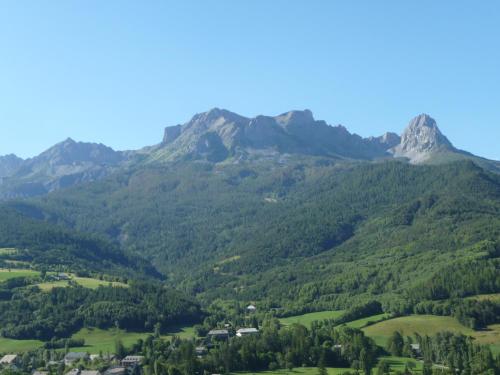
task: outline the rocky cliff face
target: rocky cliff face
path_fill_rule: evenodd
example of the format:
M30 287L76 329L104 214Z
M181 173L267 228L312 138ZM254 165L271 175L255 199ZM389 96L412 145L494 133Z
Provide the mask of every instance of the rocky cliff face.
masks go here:
M395 157L403 157L407 158L413 163L417 163L424 162L432 157L434 154L444 152L454 152L456 150L451 143L440 131L435 120L426 114L421 114L410 121L401 138L400 144L392 148L392 152Z
M166 128L163 142L159 150L155 151L154 160L202 159L217 162L232 158L240 160L254 157L255 155L302 154L341 158L370 159L389 155L387 151L393 144L393 138L364 139L357 135L349 133L344 126L331 126L323 121L317 121L309 110L287 112L274 117L268 116L258 116L254 118L247 118L225 110L216 108L207 112L195 115L190 121L182 125Z
M9 173L4 175L0 192L0 198L10 198L23 197L43 194L57 189L71 186L78 183L93 181L103 177L122 165L127 158L124 153L115 151L108 147L100 144L76 142L70 138L55 145L41 154L33 158L25 160L20 159L15 160L16 168L10 169Z
M0 199L23 197L44 194L53 190L99 179L127 165L133 165L138 168L144 163L196 160L202 160L215 163L224 162L234 162L270 159L281 162L289 155L309 155L341 160L375 160L395 157L408 159L412 163L439 163L462 159L470 159L485 168L500 173L500 163L480 158L455 148L440 131L435 120L424 113L411 120L401 137L393 133L387 133L378 137L363 138L350 132L342 125L332 126L323 121L316 120L310 110L290 111L277 116L257 116L251 119L223 109L215 108L207 112L197 114L187 123L166 128L162 142L136 151L117 152L101 144L76 142L69 138L31 159L23 160L13 155L0 157Z
M23 161L24 160L20 158L13 154L9 154L11 155L0 156L0 178L8 177L9 176L13 174L21 165Z

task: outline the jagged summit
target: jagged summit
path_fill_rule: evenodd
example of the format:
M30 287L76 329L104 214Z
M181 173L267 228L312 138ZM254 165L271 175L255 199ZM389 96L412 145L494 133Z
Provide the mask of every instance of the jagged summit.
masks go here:
M205 112L197 114L186 124L166 127L162 144L152 157L153 160L195 160L199 159L218 162L231 158L238 160L251 158L256 155L301 154L344 158L369 159L388 155L386 147L378 141L374 142L350 133L342 126L330 126L326 122L316 120L309 109L288 111L277 116L266 116L260 115L253 118L245 117L224 109L215 108Z
M400 144L393 148L393 153L395 157L406 157L413 163L418 163L429 159L435 153L450 151L455 151L455 149L449 140L442 134L433 118L426 114L421 114L412 119L402 135Z
M254 117L246 117L225 109L214 108L208 111L196 114L188 122L165 128L163 140L158 144L133 151L116 151L102 144L78 142L70 137L53 146L37 156L26 160L18 158L14 155L0 156L0 199L38 195L60 188L99 179L121 168L132 166L140 168L145 164L178 161L206 161L214 163L237 163L245 161L271 160L280 163L285 162L290 155L329 158L333 160L368 161L399 157L407 159L412 163L441 163L457 160L470 159L489 170L500 172L500 163L478 157L455 148L439 129L434 118L424 113L412 119L401 136L389 132L377 137L364 138L349 132L343 125L329 125L324 121L315 119L311 110L293 110L274 116L259 115Z
M275 117L276 120L280 125L285 126L297 124L309 124L314 123L315 119L314 119L313 114L309 109L301 110L294 110L287 112Z
M21 165L23 161L24 160L20 158L13 154L7 154L9 155L0 156L0 178L5 177L7 177L13 174Z

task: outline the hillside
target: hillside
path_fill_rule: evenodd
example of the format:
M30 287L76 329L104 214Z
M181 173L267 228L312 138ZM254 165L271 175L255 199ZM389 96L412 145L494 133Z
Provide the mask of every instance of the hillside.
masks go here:
M383 299L397 305L405 300L404 293L429 279L443 267L457 262L495 256L500 236L500 178L469 162L456 162L452 164L416 166L398 162L368 163L333 163L321 158L290 159L286 165L269 162L217 166L209 163L182 163L142 168L115 175L94 184L71 189L30 202L10 203L10 207L60 225L91 233L99 233L118 243L127 251L149 259L174 285L182 287L208 301L217 297L247 300L263 300L292 309L344 307L348 300Z
M119 247L102 237L81 233L33 218L6 207L0 207L0 248L13 249L0 255L0 264L11 267L17 263L39 270L69 271L91 273L101 273L138 278L156 278L160 276L152 265L140 258L123 253Z

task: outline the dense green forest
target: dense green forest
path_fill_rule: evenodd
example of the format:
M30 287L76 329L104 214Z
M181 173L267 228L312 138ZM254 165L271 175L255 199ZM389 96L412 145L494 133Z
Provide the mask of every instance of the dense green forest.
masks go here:
M124 253L117 244L101 236L78 232L72 229L62 227L33 218L6 207L0 207L0 248L13 248L18 250L11 254L3 254L0 260L0 267L13 267L14 262L20 262L29 263L30 267L41 270L72 271L76 272L81 271L95 273L103 272L121 276L131 276L135 278L150 277L157 278L162 277L151 264L139 257ZM12 262L7 265L6 260Z
M292 312L343 307L353 301L380 300L388 311L408 311L418 300L408 300L408 290L421 299L434 299L442 296L420 295L429 291L428 283L438 283L437 275L455 268L485 267L496 281L500 228L500 176L485 171L471 162L462 162L433 166L415 166L395 161L375 163L336 163L318 158L302 158L281 164L263 162L243 164L176 163L130 169L100 182L59 192L36 200L9 203L9 207L24 214L86 233L98 233L121 246L125 251L149 259L167 277L167 281L197 296L207 303L216 298L262 301L267 307L280 307ZM450 291L449 297L499 291L498 282L473 282L463 279L458 290ZM475 279L482 277L476 272L468 274Z
M261 335L216 344L202 360L194 354L194 342L179 340L169 342L153 337L121 352L146 354L146 369L156 374L189 374L197 372L255 371L299 366L350 367L365 373L387 373L381 354L414 355L408 348L413 339L421 345L426 374L434 364L460 369L463 374L480 374L489 369L500 370L489 349L478 346L465 337L443 333L432 337L392 337L386 348L379 347L361 331L340 326L344 323L386 312L394 316L409 314L451 315L465 326L478 330L500 321L500 305L497 301L469 299L477 294L500 293L500 176L485 171L471 162L418 166L395 161L375 163L334 162L317 158L290 159L285 163L213 164L192 162L135 167L90 184L60 191L37 199L7 202L0 207L0 248L15 248L1 256L2 267L16 267L17 261L44 272L57 271L105 275L128 279L128 287L101 286L92 290L75 285L42 292L29 277L9 279L0 284L0 321L2 336L10 338L36 338L46 341L46 349L68 344L66 339L83 327L114 328L159 333L176 324L199 323L195 328L199 336L230 321L235 325L260 327ZM335 308L345 310L339 318L317 322L308 328L298 325L284 329L274 318ZM258 312L249 320L244 308L250 301L258 304Z
M132 282L129 287L100 286L96 290L78 287L53 288L49 293L42 293L35 287L24 286L23 280L11 281L4 288L0 302L0 332L3 337L20 339L33 338L44 340L68 337L83 327L116 328L138 331L152 332L154 328L164 330L173 325L199 322L204 317L200 307L195 301L178 292L155 283L139 282Z

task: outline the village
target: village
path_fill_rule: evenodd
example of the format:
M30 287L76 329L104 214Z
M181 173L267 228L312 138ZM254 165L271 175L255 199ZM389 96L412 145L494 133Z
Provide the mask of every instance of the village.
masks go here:
M40 368L32 369L31 375L47 375L51 374L66 375L137 375L143 372L142 366L145 358L143 355L129 354L121 358L117 354L111 353L92 353L81 351L71 351L68 347L63 356L57 360L52 359L46 362L44 366ZM232 337L239 338L259 334L259 329L255 327L240 327L235 330L230 323L225 323L223 328L215 328L208 331L206 337L196 340L195 353L198 360L209 353L209 351L220 343L228 340ZM30 366L33 362L32 358L25 358L26 353L12 353L3 355L0 359L0 373L26 373L27 362ZM254 304L250 304L245 309L247 314L254 314L257 309ZM70 280L66 274L59 274L54 276L58 280Z

